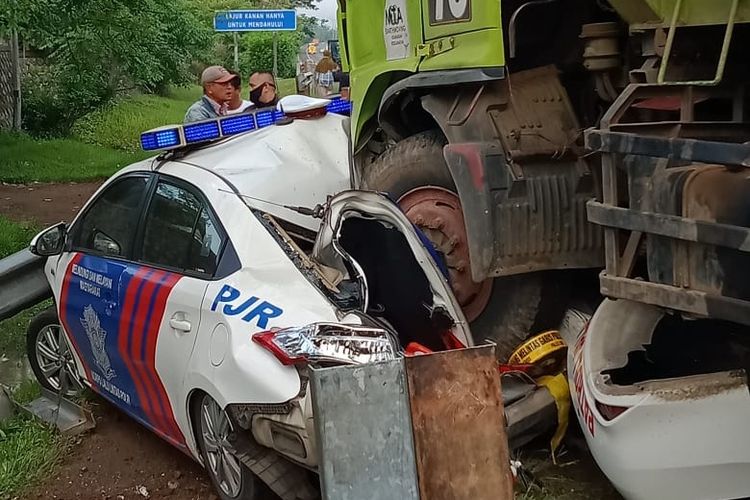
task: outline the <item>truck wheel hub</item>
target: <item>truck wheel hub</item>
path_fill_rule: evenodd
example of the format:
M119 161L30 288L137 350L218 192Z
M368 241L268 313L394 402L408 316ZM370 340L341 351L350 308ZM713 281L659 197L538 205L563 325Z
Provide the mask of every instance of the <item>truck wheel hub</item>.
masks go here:
M476 283L472 279L468 243L461 205L458 197L449 190L434 186L416 188L408 192L397 201L409 220L422 230L439 252L443 254L449 273L449 279L452 289L468 320L472 321L477 318L486 307L492 291L492 279L488 279L481 283Z

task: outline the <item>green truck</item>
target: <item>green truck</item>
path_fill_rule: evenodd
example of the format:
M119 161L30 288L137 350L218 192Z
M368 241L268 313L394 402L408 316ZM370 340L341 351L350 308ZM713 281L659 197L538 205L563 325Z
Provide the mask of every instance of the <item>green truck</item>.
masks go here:
M750 0L352 0L339 0L338 20L342 62L351 79L353 152L360 187L389 192L446 258L452 286L477 337L495 340L502 358L530 333L556 326L571 297L597 293L596 274L605 265L605 227L588 221L587 202L603 199L601 152L591 152L584 145L584 130L595 125L629 85L712 88L728 81L742 81L742 68L747 66L741 50L750 20ZM676 108L673 96L643 102L630 111L637 122L669 121ZM623 250L610 241L607 252L620 254Z

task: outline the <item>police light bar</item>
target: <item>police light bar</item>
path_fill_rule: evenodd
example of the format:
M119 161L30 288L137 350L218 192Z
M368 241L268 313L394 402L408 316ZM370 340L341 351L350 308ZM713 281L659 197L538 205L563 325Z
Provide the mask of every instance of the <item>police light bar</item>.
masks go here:
M173 125L161 127L141 133L141 148L146 151L169 150L212 141L264 128L272 125L285 118L285 114L281 111L270 109L255 112L228 116L181 125ZM327 112L345 115L351 114L352 106L350 102L337 98L332 100L326 107Z

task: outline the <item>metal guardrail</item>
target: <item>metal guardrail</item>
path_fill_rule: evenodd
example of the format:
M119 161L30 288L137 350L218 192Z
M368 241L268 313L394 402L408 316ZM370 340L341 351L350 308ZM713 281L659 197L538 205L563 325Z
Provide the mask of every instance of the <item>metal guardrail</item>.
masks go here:
M52 296L52 292L44 272L45 258L39 257L31 253L28 249L25 249L0 260L0 320L6 319L29 307L35 305Z

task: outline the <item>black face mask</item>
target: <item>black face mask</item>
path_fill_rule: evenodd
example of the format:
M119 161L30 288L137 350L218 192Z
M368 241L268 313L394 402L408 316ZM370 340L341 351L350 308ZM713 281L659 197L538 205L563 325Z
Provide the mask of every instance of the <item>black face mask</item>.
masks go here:
M278 100L276 96L272 101L263 104L260 100L261 95L266 85L260 85L255 89L250 91L249 97L251 102L258 107L266 107L275 106Z

